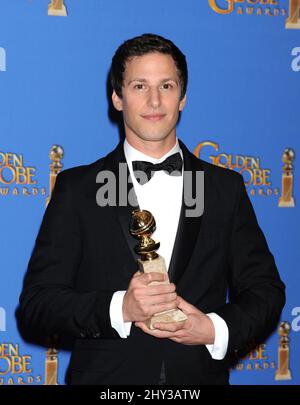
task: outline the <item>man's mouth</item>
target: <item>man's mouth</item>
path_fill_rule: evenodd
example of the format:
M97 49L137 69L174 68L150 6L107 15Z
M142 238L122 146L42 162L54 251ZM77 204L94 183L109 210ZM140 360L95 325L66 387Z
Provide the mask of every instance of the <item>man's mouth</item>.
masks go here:
M142 115L142 118L152 121L158 121L165 117L165 114L148 114L146 115Z

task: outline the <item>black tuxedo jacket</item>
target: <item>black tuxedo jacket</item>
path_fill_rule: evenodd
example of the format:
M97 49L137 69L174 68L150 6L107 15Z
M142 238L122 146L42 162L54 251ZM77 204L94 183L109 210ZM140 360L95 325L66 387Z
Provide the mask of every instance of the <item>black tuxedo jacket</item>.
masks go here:
M284 286L278 274L274 260L256 218L245 189L242 176L236 172L214 166L197 158L180 142L183 153L185 170L194 172L204 170L205 202L203 215L197 218L184 216L185 206L184 200L169 270L170 281L175 283L179 295L205 313L215 312L226 321L229 331L229 341L227 354L224 360L213 360L204 345L185 345L166 339L159 339L146 334L132 324L130 336L123 340L110 325L109 307L113 293L118 290L126 290L133 274L138 270L134 248L138 241L129 234L129 224L133 208L129 206L99 207L96 202L96 193L100 186L96 181L97 174L103 170L113 171L118 177L118 163L126 162L123 150L123 143L105 157L88 166L77 167L63 171L58 175L52 198L46 210L29 264L20 301L21 312L24 320L29 326L36 327L48 334L69 334L76 338L70 361L68 379L69 384L158 384L162 360L165 364L167 384L228 384L229 364L232 354L265 337L276 325L285 301Z

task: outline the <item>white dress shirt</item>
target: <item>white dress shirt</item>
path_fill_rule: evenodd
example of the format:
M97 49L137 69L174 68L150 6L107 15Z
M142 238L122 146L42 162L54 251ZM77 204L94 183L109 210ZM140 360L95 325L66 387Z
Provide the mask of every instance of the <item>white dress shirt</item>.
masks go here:
M147 183L142 185L138 183L133 173L132 161L137 160L148 161L155 164L160 163L169 156L178 152L183 156L177 139L175 146L167 153L159 159L148 156L139 151L130 145L125 138L124 145L124 151L129 170L140 209L149 210L154 216L156 223L156 231L152 234L153 239L160 242L160 246L157 252L165 259L166 267L168 270L170 262L178 226L180 215L182 202L183 182L183 176L171 176L163 171L155 171L152 177ZM226 323L221 317L214 313L208 315L213 323L215 331L215 340L213 344L206 346L213 359L220 360L224 358L227 350L228 342L228 328ZM129 336L132 322L124 322L122 309L124 296L127 291L118 291L113 294L110 306L110 318L112 327L118 332L121 338L126 338Z

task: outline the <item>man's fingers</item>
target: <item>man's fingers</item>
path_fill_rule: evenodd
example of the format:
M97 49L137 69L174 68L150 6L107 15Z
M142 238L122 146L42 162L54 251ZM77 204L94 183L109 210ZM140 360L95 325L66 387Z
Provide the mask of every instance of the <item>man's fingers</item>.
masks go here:
M180 309L186 314L195 312L195 307L183 299L182 297L178 296L178 308Z
M162 331L175 332L184 328L186 323L186 320L179 322L175 322L169 323L165 322L155 323L154 326L155 328L160 330Z
M153 282L163 282L167 280L167 274L165 273L151 272L149 273L144 273L143 281L144 281L146 285L147 285Z
M175 293L168 293L164 294L156 295L152 296L148 296L146 299L146 302L150 305L154 305L167 303L169 302L176 301L177 297L177 294Z
M165 311L175 309L177 308L177 301L175 300L171 302L167 302L162 304L156 304L151 306L151 312L154 314Z
M176 290L176 286L172 283L170 284L164 284L151 286L147 286L146 293L147 295L152 296L164 294L174 293Z
M140 328L146 333L158 338L170 338L174 335L170 332L157 330L151 330L143 323L145 322L135 322L135 326L139 327Z

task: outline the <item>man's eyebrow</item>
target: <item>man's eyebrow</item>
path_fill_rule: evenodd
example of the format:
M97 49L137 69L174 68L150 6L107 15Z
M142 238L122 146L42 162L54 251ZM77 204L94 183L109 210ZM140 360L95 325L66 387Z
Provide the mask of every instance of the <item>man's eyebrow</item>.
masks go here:
M147 80L142 78L133 78L135 79L131 79L128 83L129 86L132 82L136 81L141 82L147 82Z
M146 82L148 81L144 78L133 78L135 79L131 79L128 83L129 86L132 82L138 81L137 82L147 83ZM175 78L169 77L167 78L165 78L161 80L161 83L168 82L168 81L172 81L176 83L178 86L178 82Z

